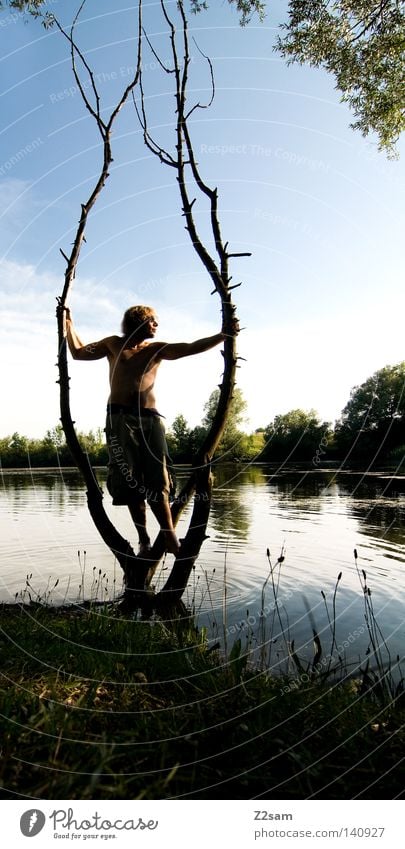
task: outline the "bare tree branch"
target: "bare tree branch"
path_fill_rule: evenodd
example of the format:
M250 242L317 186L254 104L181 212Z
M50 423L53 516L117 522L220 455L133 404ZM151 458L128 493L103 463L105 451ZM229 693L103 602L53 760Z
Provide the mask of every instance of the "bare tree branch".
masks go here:
M173 21L168 13L165 0L160 0L162 12L169 29L175 84L176 114L176 153L162 152L162 148L151 138L148 127L144 88L141 80L140 89L141 105L137 112L140 117L146 144L159 159L175 167L186 228L194 249L214 283L214 291L218 293L221 300L223 329L228 333L224 343L224 370L217 409L211 426L202 446L194 459L193 470L171 508L174 526L194 492L195 496L191 522L168 580L156 599L157 604L166 604L167 598L179 599L184 591L192 567L205 538L211 498L210 460L222 436L234 390L237 361L235 335L235 306L232 302L230 280L228 262L231 255L227 250L228 244L223 242L219 220L217 188L212 188L203 180L196 160L188 124L188 120L197 108L207 108L198 103L187 111L186 106L190 61L188 26L182 0L177 3L181 27L179 37ZM188 183L189 170L194 184L201 194L208 198L210 206L210 222L217 258L213 255L199 234L193 213L196 198L191 198ZM146 582L150 583L164 550L163 534L159 534L152 548L150 556L151 563ZM211 61L205 55L210 69L212 89L211 104L215 93L214 75ZM178 40L180 40L183 54L182 65L179 56ZM241 257L250 254L234 254Z
M111 148L111 131L115 120L120 110L139 80L141 68L141 44L142 0L138 4L138 37L137 66L133 77L126 88L106 123L100 118L100 99L93 73L84 56L74 40L74 30L79 16L85 4L83 0L75 17L69 35L54 17L54 21L62 35L70 42L72 67L83 101L96 123L103 141L103 158L98 178L88 199L81 207L81 213L70 256L61 251L67 264L62 295L57 299L58 347L58 359L61 418L67 444L86 482L89 511L102 538L114 554L123 569L126 582L133 581L133 567L135 560L139 566L139 582L142 587L146 568L144 561L139 561L128 541L124 539L112 524L104 510L102 492L86 453L82 450L76 434L70 410L70 397L64 308L73 283L84 237L88 216L99 196L109 175L109 168L113 160ZM76 56L78 56L89 74L96 102L95 109L87 97L76 66Z
M149 47L152 53L156 59L161 68L168 74L175 74L175 68L167 68L164 64L155 50L144 28L142 30L143 34L147 41Z
M170 166L176 167L176 161L170 154L170 153L161 147L155 142L150 133L147 126L147 121L142 76L141 72L139 83L140 97L140 102L141 106L139 110L133 93L132 98L137 116L143 131L143 138L146 146L154 155L158 156L161 162Z
M87 1L83 0L74 18L69 35L55 16L52 16L52 20L63 36L69 41L71 50L71 61L74 77L84 103L86 107L96 122L100 132L103 138L106 128L100 117L100 100L97 88L95 84L94 75L84 56L74 41L74 30L78 19ZM91 104L87 96L76 66L76 54L78 55L89 76L96 102L96 110Z
M207 61L210 70L212 91L211 97L207 104L196 103L185 116L186 122L194 111L198 109L208 109L212 104L215 97L215 80L213 70L213 66L210 57L203 53L198 44L195 38L193 36L193 41L197 49L200 53Z

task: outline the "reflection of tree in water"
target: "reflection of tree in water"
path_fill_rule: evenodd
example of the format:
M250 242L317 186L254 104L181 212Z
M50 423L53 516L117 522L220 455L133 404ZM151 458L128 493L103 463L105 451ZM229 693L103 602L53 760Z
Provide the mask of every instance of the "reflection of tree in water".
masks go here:
M339 476L339 489L341 494L349 498L350 514L359 521L359 532L370 536L374 536L396 545L404 545L405 539L405 478L392 478L388 476L371 474L366 476Z
M2 478L2 485L3 495L10 513L23 511L25 504L28 509L34 498L39 505L45 510L61 513L67 508L77 505L78 501L86 494L82 478L77 471L68 472L64 469L59 472L55 470L48 472L33 472L3 473Z
M215 491L213 495L210 520L210 524L212 529L222 536L230 534L237 538L246 540L248 538L250 525L250 512L242 500L243 496L240 490L233 490L227 489L224 491Z
M292 472L288 471L280 473L276 472L267 478L267 488L270 494L276 497L280 509L290 510L294 503L298 501L297 508L303 512L320 512L323 508L323 499L326 493L336 494L335 476L333 472L310 472L302 470Z
M241 486L252 485L263 486L266 480L265 467L251 464L244 465L242 462L237 464L224 464L213 466L213 471L215 482L215 488L220 488L234 485Z
M325 507L325 499L329 496L342 497L349 514L359 522L359 532L370 536L374 536L396 545L403 545L405 540L405 478L392 478L386 474L357 474L334 471L326 472L289 471L275 472L267 476L267 490L276 500L280 510L290 510L294 506L302 513L321 512Z
M253 466L234 465L219 465L214 468L215 485L214 486L210 522L211 527L222 536L231 534L238 539L246 540L249 536L250 522L250 512L249 499L246 499L246 488L250 489L254 486L258 486L262 490L265 483L265 476L261 467Z

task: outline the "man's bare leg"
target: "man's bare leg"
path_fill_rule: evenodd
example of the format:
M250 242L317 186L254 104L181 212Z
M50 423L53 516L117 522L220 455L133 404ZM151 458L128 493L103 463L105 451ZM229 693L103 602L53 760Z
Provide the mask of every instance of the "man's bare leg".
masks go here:
M129 510L137 531L139 540L139 553L141 556L147 554L150 549L150 545L151 541L146 528L146 508L145 501L141 500L138 500L128 505Z
M165 538L166 550L170 553L177 555L180 549L180 545L175 533L172 518L169 502L167 495L163 494L159 499L152 499L148 502L155 516L158 521Z

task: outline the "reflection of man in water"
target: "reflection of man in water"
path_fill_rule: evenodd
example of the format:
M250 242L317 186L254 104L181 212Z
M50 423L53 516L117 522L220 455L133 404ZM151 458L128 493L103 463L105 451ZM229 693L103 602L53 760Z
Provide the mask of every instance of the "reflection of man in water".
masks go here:
M146 342L155 335L158 324L153 308L145 306L132 306L125 312L122 324L122 336L111 336L87 345L83 344L75 331L69 309L65 309L67 341L73 358L79 360L96 360L107 356L110 370L110 395L107 407L106 435L109 452L109 472L107 485L115 503L128 506L139 536L140 554L146 554L150 546L150 538L146 528L146 500L149 504L164 534L167 551L178 554L179 544L174 531L169 502L170 478L167 466L168 451L161 417L155 406L154 383L161 360L173 360L204 352L221 343L227 335L223 332L189 343ZM236 321L233 332L237 332Z

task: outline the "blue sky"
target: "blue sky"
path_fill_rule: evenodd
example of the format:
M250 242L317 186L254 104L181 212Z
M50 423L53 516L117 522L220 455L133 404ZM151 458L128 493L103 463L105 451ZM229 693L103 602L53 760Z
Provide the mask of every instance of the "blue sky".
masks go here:
M272 2L265 22L241 29L228 3L212 2L209 11L189 20L201 50L213 59L217 93L211 109L197 112L191 129L202 175L219 189L222 231L234 251L252 251L252 257L233 261L234 282L244 281L235 294L243 330L238 341L242 362L238 381L248 403L249 429L268 424L275 415L296 407L315 408L324 420L335 421L349 397L350 389L379 368L404 360L403 336L404 292L402 277L404 142L399 143L400 160L388 161L373 139L366 140L349 128L352 117L334 89L334 80L320 70L287 65L271 50L276 30L288 4ZM3 363L1 435L17 431L38 437L58 421L55 307L63 282L64 263L58 248L68 252L80 211L97 175L101 153L97 132L74 85L66 40L55 30L46 33L38 22L4 11L0 18L1 59L0 258L1 355ZM119 331L122 312L133 303L150 303L160 318L159 338L165 341L188 341L220 330L220 304L210 295L211 283L188 242L173 170L160 164L145 148L132 104L125 106L114 131L114 162L108 183L91 217L70 302L79 334L87 342ZM136 56L136 16L131 3L89 0L76 35L97 77L103 108L108 112L129 80ZM204 403L221 378L222 358L218 348L197 358L162 365L157 388L159 407L169 422L181 411L192 426L200 422ZM106 363L71 363L72 413L80 430L102 426L108 387ZM174 143L171 82L146 48L143 61L150 127L165 146ZM146 2L144 24L162 58L169 59L169 43L157 2ZM208 98L210 81L206 63L194 46L189 100ZM76 6L67 0L55 0L47 5L67 25ZM203 232L207 232L205 203L196 202L196 221Z

